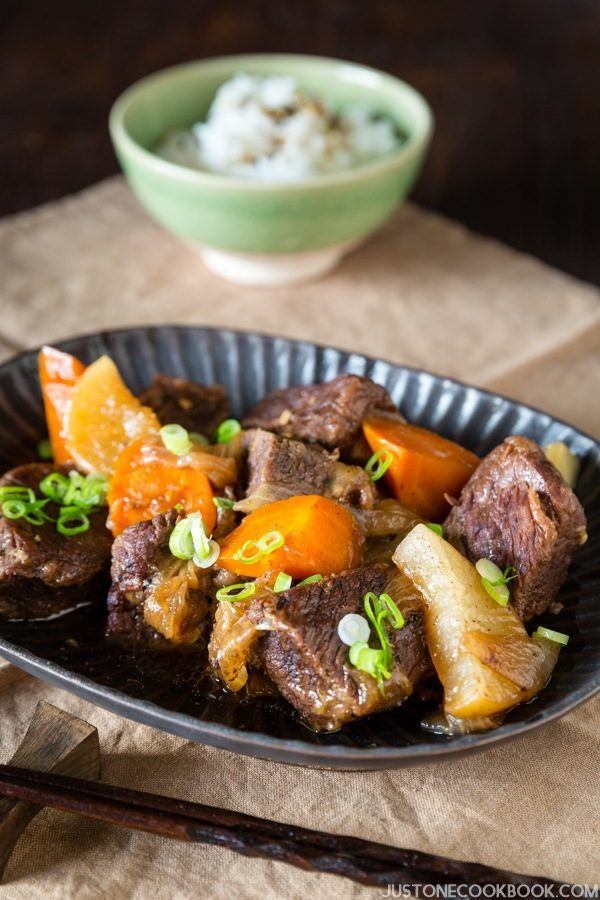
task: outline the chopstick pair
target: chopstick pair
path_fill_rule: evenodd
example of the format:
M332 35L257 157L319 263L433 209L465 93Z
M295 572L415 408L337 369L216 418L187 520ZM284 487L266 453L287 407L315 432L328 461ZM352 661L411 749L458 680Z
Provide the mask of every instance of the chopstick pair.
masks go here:
M241 854L287 863L309 871L327 873L345 877L369 886L406 885L539 885L557 887L562 883L545 878L511 873L483 865L452 860L415 850L406 850L352 837L328 834L200 804L10 765L0 765L0 795L41 807L51 807L122 827L189 842L221 846Z

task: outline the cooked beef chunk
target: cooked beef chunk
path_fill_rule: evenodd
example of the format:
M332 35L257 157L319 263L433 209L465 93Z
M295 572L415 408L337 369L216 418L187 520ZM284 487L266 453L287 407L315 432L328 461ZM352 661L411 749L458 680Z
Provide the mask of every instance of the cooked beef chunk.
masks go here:
M237 508L242 510L255 508L259 505L297 495L318 494L360 507L373 507L378 495L371 479L361 467L342 464L324 450L259 429L254 429L245 433L244 440L248 452L247 461L248 480L247 497Z
M243 425L248 428L260 428L278 433L283 436L320 444L331 450L338 448L347 456L355 457L357 445L362 447L361 423L368 415L394 414L398 413L387 391L368 378L355 375L341 375L329 383L289 388L273 392L257 404L246 417Z
M169 552L168 540L177 521L178 513L174 510L128 527L116 538L113 546L111 571L112 585L108 600L107 635L126 639L130 641L166 648L172 645L195 644L203 636L208 605L207 573L196 568L191 562L177 559Z
M512 583L512 600L516 610L524 622L542 613L550 607L564 579L574 552L585 538L586 519L579 500L536 443L524 437L511 436L487 455L463 489L458 504L453 507L444 525L446 537L465 555L474 562L481 558L492 559L502 570L511 565L517 572L517 578Z
M348 659L348 647L341 642L337 630L340 619L348 613L364 613L363 596L370 591L381 594L394 576L388 566L374 565L348 571L312 584L293 588L272 598L271 602L257 602L248 610L248 616L258 628L266 632L259 642L259 653L267 673L282 694L317 731L334 731L352 719L400 705L412 692L414 687L430 670L430 663L424 639L422 613L417 599L400 605L405 617L403 629L389 631L395 659L391 681L385 682L385 693L380 693L375 678L352 667Z
M22 519L10 519L0 516L0 614L12 618L26 619L47 617L86 601L96 599L105 582L103 572L108 566L112 538L105 525L106 513L105 509L90 516L90 528L85 532L70 536L61 535L52 521L36 527ZM28 487L38 492L39 483L48 474L55 471L66 473L68 469L44 463L33 463L20 466L9 471L0 480L0 486L14 485ZM57 508L50 503L46 510L52 515L57 515Z
M198 432L208 437L222 421L229 416L229 403L225 388L220 385L205 386L180 378L172 378L158 373L152 383L140 396L140 401L154 410L162 424L176 423L193 432Z

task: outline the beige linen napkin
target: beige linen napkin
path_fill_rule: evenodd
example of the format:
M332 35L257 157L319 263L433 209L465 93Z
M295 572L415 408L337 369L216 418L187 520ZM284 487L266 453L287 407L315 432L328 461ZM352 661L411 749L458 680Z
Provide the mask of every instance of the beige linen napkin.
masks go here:
M204 269L196 253L161 230L144 215L120 179L112 179L77 196L0 222L0 355L86 330L151 322L185 322L229 325L312 339L424 367L496 389L541 406L600 436L600 306L596 290L496 243L470 234L460 226L409 204L370 243L350 256L338 271L317 284L273 291L242 289L218 280ZM513 743L467 759L383 773L346 773L308 770L245 758L189 743L119 718L27 677L0 692L0 758L7 759L20 737L38 699L46 699L87 719L100 729L106 781L239 809L257 815L576 882L600 881L597 805L600 762L600 700L593 701L557 723ZM349 898L383 895L330 876L309 875L286 866L245 859L223 849L182 845L45 811L32 825L9 866L0 896L15 898L169 898L304 898L310 895Z

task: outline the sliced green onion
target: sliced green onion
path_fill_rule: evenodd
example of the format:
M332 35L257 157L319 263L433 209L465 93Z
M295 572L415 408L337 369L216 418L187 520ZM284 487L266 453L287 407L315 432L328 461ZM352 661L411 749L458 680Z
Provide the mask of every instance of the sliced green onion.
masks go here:
M72 505L77 497L80 496L80 492L85 478L78 472L73 470L68 473L69 482L64 496L61 502L66 506Z
M539 625L534 633L534 636L539 636L564 646L568 644L569 640L569 636L563 633Z
M269 554L280 548L284 543L284 536L278 531L274 530L262 536L257 543L260 548L265 554Z
M337 631L339 637L342 642L350 647L358 642L367 643L371 634L369 624L363 616L355 613L349 613L342 617L338 624Z
M436 523L428 522L430 523L425 523L427 528L428 528L437 535L442 538L444 537L444 532L442 526Z
M176 455L181 456L190 452L192 445L188 431L180 425L174 423L163 426L159 432L162 441L166 449L170 452Z
M273 591L276 593L284 592L290 588L292 584L292 577L284 572L279 572L275 580L273 587Z
M499 584L503 582L503 572L494 562L488 559L482 558L475 563L475 568L480 576L493 584Z
M208 545L208 550L206 556L200 557L195 554L192 558L193 564L199 568L207 569L214 565L219 558L221 550L220 545L215 541L209 538Z
M398 630L404 626L405 622L403 615L389 594L383 592L379 597L380 604L389 612L387 617L391 619L391 623L395 630Z
M90 526L90 522L86 513L76 507L68 507L62 509L56 524L56 528L58 532L66 536L72 536L87 531Z
M53 458L53 453L51 443L49 439L42 439L37 445L37 453L39 458L43 460L49 460Z
M3 501L1 508L2 514L5 518L13 520L21 518L25 515L28 505L25 501L17 499Z
M230 602L237 602L246 599L254 594L256 589L255 582L247 582L245 583L239 583L219 589L216 594L216 599L221 602L225 601Z
M323 574L315 574L310 576L299 582L296 586L298 587L320 582L323 581Z
M482 585L488 594L501 606L506 606L510 599L510 591L508 587L505 583L493 583L485 578L481 578Z
M224 497L213 497L213 503L217 508L222 510L229 509L233 508L235 501L232 499Z
M242 430L241 423L236 419L231 418L223 421L216 430L215 435L215 443L227 443Z
M198 444L206 446L210 443L207 438L202 434L198 432L189 432L189 437L192 442Z
M0 503L6 500L21 500L27 503L33 502L35 499L35 493L32 489L17 485L9 485L7 486L0 487Z
M201 513L192 513L188 518L191 526L191 533L194 549L194 556L202 560L207 558L213 551L210 545L210 540L205 531Z
M49 521L55 521L52 517L45 513L44 508L47 504L51 502L49 498L43 500L39 500L29 504L28 505L24 515L25 520L31 524L39 526Z
M389 467L393 459L392 451L379 449L373 454L365 465L364 469L374 482L380 479L385 473Z
M75 498L76 504L88 507L105 505L108 491L108 481L100 473L91 473L85 477L80 489L80 496Z
M177 523L171 533L169 540L169 549L172 555L178 559L187 560L192 559L195 550L191 530L191 523L188 518L184 518Z
M482 558L475 563L476 570L481 577L482 584L487 593L501 606L506 606L510 599L510 590L507 583L518 576L515 567L509 566L503 571L492 561L488 559Z
M354 643L350 648L349 653L349 660L357 669L366 673L377 679L379 690L384 694L384 688L383 681L391 678L391 673L386 666L384 656L384 650L378 649L370 648L366 642L359 642Z
M39 487L40 492L50 499L60 504L62 501L70 485L70 481L67 476L58 472L53 472L48 475L40 482Z
M233 559L234 559L248 565L254 564L258 561L265 555L258 545L258 543L247 539L237 552L233 554Z
M388 635L383 623L385 618L385 610L382 610L379 598L372 592L368 592L363 599L363 603L367 616L371 623L379 639L385 665L391 665L393 658L392 650Z
M245 542L239 550L233 555L233 559L237 560L249 565L253 564L281 547L284 543L284 536L278 531L272 531L263 535L256 541L249 540Z

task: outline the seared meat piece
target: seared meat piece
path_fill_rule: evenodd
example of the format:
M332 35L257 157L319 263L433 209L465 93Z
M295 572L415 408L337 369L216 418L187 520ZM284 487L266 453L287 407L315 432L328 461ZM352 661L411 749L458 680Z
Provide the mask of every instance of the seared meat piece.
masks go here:
M87 531L71 536L60 535L52 521L36 527L22 519L10 519L0 516L0 615L20 619L44 618L98 597L105 584L104 573L108 566L112 538L105 525L107 511L104 509L90 516L90 527ZM68 473L69 469L45 463L33 463L16 467L5 474L0 480L0 486L23 486L33 489L42 500L38 490L40 481L52 472ZM58 508L50 503L46 511L51 515L57 515Z
M387 566L373 565L347 571L309 585L299 586L251 605L247 615L265 635L260 639L258 651L266 671L281 693L317 731L334 731L352 719L400 705L412 692L415 685L429 672L431 666L424 639L422 613L416 592L403 583L402 598L395 591L398 604L405 617L404 628L389 631L395 661L391 680L386 682L384 694L379 691L376 679L350 666L347 646L342 643L337 632L339 620L348 613L364 613L363 598L368 591L381 594L391 583L398 584L398 580Z
M463 489L458 503L451 511L444 525L446 537L466 556L474 562L481 558L489 558L503 569L512 565L519 576L512 583L512 600L516 610L524 622L542 613L550 607L563 581L575 550L585 539L586 519L579 500L536 443L524 437L511 436L486 456Z
M248 478L247 499L241 502L236 508L244 511L254 509L263 504L302 494L318 494L360 507L372 507L378 497L372 481L364 470L357 466L350 466L339 462L323 449L278 436L268 431L254 429L244 433L244 441L248 452L247 461Z
M208 573L196 568L191 561L180 560L171 555L168 545L170 535L178 519L178 513L173 510L156 516L151 520L138 523L127 528L114 540L111 569L112 585L108 599L107 635L125 638L131 641L167 647L171 644L193 644L203 635L208 606Z
M355 375L341 375L329 383L289 388L273 392L257 404L246 417L243 425L247 428L260 428L311 443L318 443L331 450L337 448L352 459L370 455L369 451L364 449L360 424L367 416L385 413L399 415L387 391L368 378Z
M220 385L205 386L180 378L174 378L158 374L152 383L139 397L140 401L154 410L162 424L176 423L193 432L198 432L209 437L220 423L229 416L229 403L225 388Z

